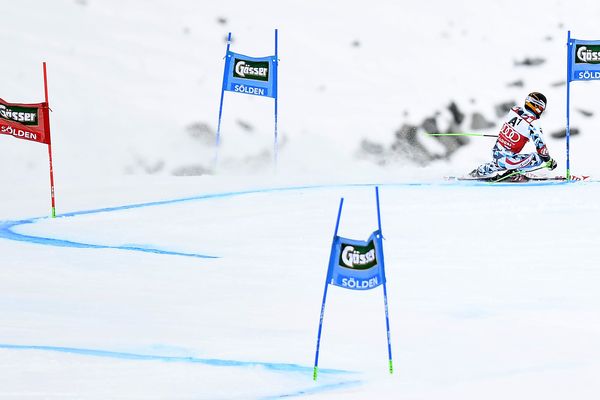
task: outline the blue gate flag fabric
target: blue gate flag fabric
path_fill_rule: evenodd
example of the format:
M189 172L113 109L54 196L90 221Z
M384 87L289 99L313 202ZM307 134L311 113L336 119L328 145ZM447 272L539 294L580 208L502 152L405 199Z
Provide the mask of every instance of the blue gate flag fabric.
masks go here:
M382 248L382 233L378 230L371 234L367 241L361 241L335 236L333 242L329 265L329 283L336 286L354 290L368 290L377 287L385 282Z
M593 41L587 40L579 40L570 38L568 43L569 49L568 53L569 81L588 80L600 80L600 40Z
M234 52L228 51L226 57L225 78L223 82L223 90L260 96L277 98L277 56L271 56L257 58L251 57Z

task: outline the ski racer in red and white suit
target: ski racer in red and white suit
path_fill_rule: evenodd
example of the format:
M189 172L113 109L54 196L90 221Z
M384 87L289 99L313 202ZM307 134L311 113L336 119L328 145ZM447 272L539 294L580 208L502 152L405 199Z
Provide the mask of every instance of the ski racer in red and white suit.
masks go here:
M469 174L474 177L492 178L511 170L527 171L537 169L545 163L548 168L552 170L556 167L556 163L550 156L546 145L543 139L539 119L546 106L546 99L544 95L534 91L528 95L525 101L525 108L513 107L509 112L502 126L492 152L494 161L481 165ZM536 153L518 154L530 139L536 148Z

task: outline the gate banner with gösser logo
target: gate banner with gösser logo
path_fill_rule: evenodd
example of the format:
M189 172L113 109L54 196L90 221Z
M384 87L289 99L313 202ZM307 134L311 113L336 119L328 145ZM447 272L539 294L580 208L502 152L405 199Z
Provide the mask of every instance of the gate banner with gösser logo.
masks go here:
M50 135L46 125L48 108L46 103L27 104L15 103L9 103L0 98L0 134L10 135L17 138L47 144L50 142Z
M595 41L571 39L569 41L569 66L571 70L569 76L569 81L586 80L600 80L600 41Z
M257 58L230 51L231 42L231 31L228 35L220 102L213 167L216 170L218 164L224 96L225 91L252 95L264 97L269 97L274 99L274 133L273 154L274 166L276 169L278 156L278 92L277 88L278 66L278 30L275 29L275 55Z
M381 254L382 248L382 235L378 230L372 233L367 241L359 241L336 236L334 242L330 258L329 269L330 276L329 283L336 286L354 290L366 290L374 288L384 283L385 279L382 266L383 258Z
M340 222L344 199L341 199L333 238L322 303L318 330L313 375L313 379L317 381L320 346L327 294L329 285L355 290L363 291L382 286L383 292L388 351L388 372L393 373L391 341L386 282L380 207L379 202L379 187L375 188L378 229L372 233L366 241L349 239L338 236Z
M255 58L228 51L226 57L226 71L223 89L229 91L253 95L269 97L273 98L277 97L277 86L276 82L277 76L277 62L275 56L271 56L260 58Z
M56 211L54 181L52 154L52 148L50 127L47 74L46 71L46 63L43 61L43 77L45 101L42 103L10 103L0 98L0 135L7 135L16 138L46 144L48 147L50 186L51 206L51 217L56 218Z

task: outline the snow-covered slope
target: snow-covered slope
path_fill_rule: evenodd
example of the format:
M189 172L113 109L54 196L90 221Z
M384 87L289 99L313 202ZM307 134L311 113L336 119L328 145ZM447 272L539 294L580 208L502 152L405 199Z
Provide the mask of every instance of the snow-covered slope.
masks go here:
M295 397L334 399L375 398L463 399L540 397L545 399L594 398L600 389L595 375L600 365L597 228L589 219L597 212L598 183L544 186L467 186L440 184L394 184L381 186L382 215L395 374L388 375L382 288L357 293L331 286L328 296L321 346L319 381L312 382L312 365L329 248L340 196L345 198L340 235L363 240L377 225L373 186L331 186L272 189L273 183L251 189L247 183L192 177L154 177L104 185L88 191L87 208L63 218L0 222L0 377L0 396L7 398L256 399ZM17 216L23 211L20 203L5 204L5 212Z

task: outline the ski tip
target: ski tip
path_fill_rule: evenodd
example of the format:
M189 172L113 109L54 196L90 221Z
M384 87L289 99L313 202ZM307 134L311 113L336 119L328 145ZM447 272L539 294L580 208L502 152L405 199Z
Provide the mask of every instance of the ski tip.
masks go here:
M564 176L542 177L531 177L532 180L545 180L562 181L571 182L588 181L590 177L591 176L583 175L572 175L569 177Z
M589 180L590 176L582 175L577 175L579 176L573 175L571 175L570 178L571 181L585 181Z

